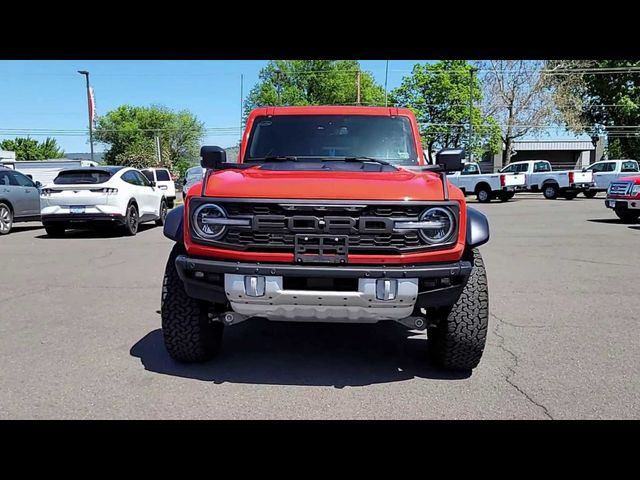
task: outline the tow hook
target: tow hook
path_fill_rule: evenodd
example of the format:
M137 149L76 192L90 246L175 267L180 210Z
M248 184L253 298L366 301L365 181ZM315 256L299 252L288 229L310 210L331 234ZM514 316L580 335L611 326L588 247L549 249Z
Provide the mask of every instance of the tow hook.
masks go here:
M226 325L233 325L241 322L248 319L248 316L242 315L232 311L224 313L217 316L210 314L209 317L212 321L218 321Z
M410 316L402 319L396 320L400 323L411 329L416 329L421 330L425 328L425 320L421 317L414 316Z

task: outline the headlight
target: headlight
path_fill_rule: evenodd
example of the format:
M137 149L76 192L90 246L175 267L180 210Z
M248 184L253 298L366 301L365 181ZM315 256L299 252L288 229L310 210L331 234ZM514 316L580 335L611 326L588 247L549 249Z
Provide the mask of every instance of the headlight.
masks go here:
M635 186L634 184L632 191L632 195L636 195L640 194L640 184L636 184Z
M226 229L224 220L225 220L227 216L225 211L218 205L206 203L196 208L192 215L192 221L193 227L198 236L207 240L214 240L222 236Z
M448 209L441 207L432 207L424 211L420 218L421 227L419 231L420 236L428 243L433 244L438 244L447 242L455 227L455 220L452 212Z

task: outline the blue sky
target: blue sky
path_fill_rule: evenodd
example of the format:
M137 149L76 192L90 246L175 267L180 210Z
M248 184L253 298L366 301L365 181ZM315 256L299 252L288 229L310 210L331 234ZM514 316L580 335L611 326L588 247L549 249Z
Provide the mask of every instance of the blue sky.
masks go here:
M161 104L173 109L188 109L204 122L206 128L227 127L238 127L238 132L221 135L210 135L204 139L204 143L225 146L234 145L240 136L240 75L244 74L244 89L245 95L257 81L260 69L268 63L264 60L212 61L139 61L135 60L117 61L96 60L46 61L0 61L0 129L27 129L72 130L85 129L87 125L87 110L84 78L76 70L89 70L95 94L97 115L101 115L118 106L127 103L137 105ZM424 60L389 60L388 90L399 85L403 76L409 73L413 65ZM89 152L88 138L82 136L52 135L66 152ZM384 84L385 60L365 60L360 62L364 70L372 72L378 82ZM33 138L43 139L47 136L31 134ZM16 135L0 135L0 139L11 138ZM104 146L96 144L96 151L102 151Z

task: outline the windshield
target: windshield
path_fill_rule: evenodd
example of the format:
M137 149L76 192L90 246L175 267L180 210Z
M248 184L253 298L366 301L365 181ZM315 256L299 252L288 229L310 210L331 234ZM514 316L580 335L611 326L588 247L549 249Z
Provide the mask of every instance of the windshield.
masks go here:
M107 171L101 170L70 170L66 171L61 171L54 180L54 184L97 184L106 182L111 178L111 174Z
M270 157L295 157L299 159L319 160L329 158L367 157L399 165L417 165L418 161L410 122L407 117L347 115L284 115L269 117L256 117L249 139L249 147L245 155L245 161L258 161Z

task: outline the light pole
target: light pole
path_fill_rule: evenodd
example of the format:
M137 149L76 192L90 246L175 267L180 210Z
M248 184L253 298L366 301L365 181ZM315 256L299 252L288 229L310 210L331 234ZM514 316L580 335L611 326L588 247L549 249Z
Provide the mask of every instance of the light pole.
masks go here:
M89 125L90 143L91 161L94 161L93 136L93 119L92 104L90 88L89 75L89 71L82 70L77 72L85 76L86 80L86 86L88 107Z

